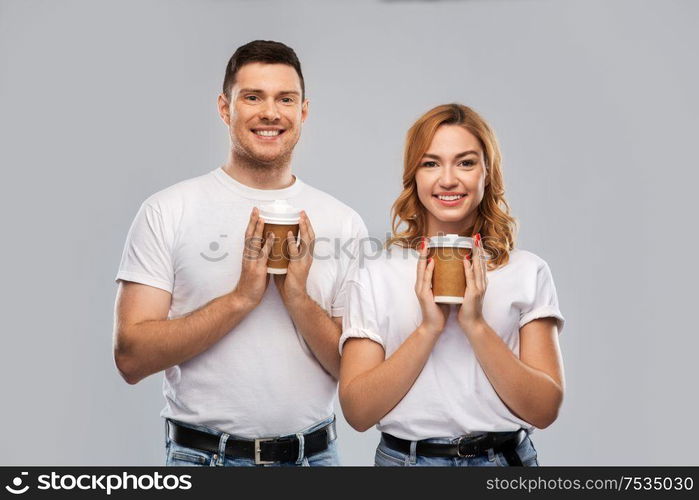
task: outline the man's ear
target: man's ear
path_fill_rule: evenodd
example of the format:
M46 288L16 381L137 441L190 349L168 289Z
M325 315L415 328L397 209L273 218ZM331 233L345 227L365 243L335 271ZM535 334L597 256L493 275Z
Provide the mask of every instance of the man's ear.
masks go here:
M306 122L305 121L308 115L309 106L309 102L311 102L307 99L305 99L302 104L302 122Z
M221 118L226 125L230 126L230 114L229 101L224 94L219 94L218 98L217 103L219 114Z

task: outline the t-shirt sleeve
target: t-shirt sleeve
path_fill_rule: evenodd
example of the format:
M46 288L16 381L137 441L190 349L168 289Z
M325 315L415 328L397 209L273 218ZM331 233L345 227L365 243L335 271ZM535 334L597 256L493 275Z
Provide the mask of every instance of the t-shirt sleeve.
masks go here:
M172 254L172 235L167 228L160 211L147 202L142 204L129 230L118 271L115 281L123 280L136 282L159 288L172 293L174 281L174 270Z
M346 288L346 300L345 313L343 317L343 331L339 343L339 350L341 356L344 343L351 338L367 338L379 344L385 349L384 339L380 335L379 321L376 313L377 309L368 270L364 268L358 270L354 278L348 281Z
M557 294L550 268L546 262L542 262L537 271L534 288L533 299L526 306L521 309L519 326L520 328L532 320L547 317L554 317L557 321L559 335L565 323L565 319L561 313L559 307Z
M331 309L331 313L333 317L339 317L344 316L347 294L348 282L356 276L361 256L361 251L362 245L368 236L368 231L363 221L359 215L355 213L351 219L351 228L349 232L349 240L340 245L339 270L338 274L339 280L336 290L337 291L333 299Z

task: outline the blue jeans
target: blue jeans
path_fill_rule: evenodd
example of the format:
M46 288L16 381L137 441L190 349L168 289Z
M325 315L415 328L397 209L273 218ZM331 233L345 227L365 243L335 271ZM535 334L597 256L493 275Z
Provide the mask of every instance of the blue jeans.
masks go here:
M489 449L487 455L472 457L432 457L415 455L415 441L411 442L411 453L407 454L389 448L382 437L375 454L375 466L441 466L464 467L508 467L508 462L502 452L495 453L493 449ZM537 453L528 434L515 450L524 466L538 466ZM425 440L434 443L454 443L459 439L439 438Z
M166 466L198 466L207 467L221 466L236 466L251 467L259 466L280 467L334 466L339 465L339 459L337 451L336 438L330 442L327 449L308 457L300 450L299 457L296 461L259 465L251 458L240 458L227 456L221 453L215 453L194 448L185 447L171 440L167 434L167 420L165 433L166 447ZM219 437L219 449L223 450L229 437L235 439L245 439L234 435L230 435L211 428L175 421L179 425L209 433ZM326 425L334 420L334 415L319 422L290 436L306 434Z

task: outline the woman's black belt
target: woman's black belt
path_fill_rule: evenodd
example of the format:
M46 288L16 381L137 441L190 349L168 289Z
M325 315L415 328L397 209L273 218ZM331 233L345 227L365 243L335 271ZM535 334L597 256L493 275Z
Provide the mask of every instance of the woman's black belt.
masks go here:
M494 453L512 451L526 438L527 434L525 428L518 431L510 432L492 432L474 436L463 436L453 443L435 443L425 440L417 441L415 453L421 456L444 457L474 457L488 454L488 449L493 449ZM386 433L382 433L383 440L389 448L410 455L411 441L398 438Z

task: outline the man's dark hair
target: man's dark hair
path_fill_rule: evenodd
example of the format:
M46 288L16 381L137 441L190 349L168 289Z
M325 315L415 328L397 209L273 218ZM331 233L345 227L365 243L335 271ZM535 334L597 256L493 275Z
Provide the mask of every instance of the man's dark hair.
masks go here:
M230 101L230 90L235 80L236 75L242 66L249 63L284 64L288 65L294 68L299 76L302 92L302 99L305 98L305 85L300 63L296 54L293 49L282 43L274 41L260 40L255 40L239 47L231 57L227 65L223 85L223 93Z

